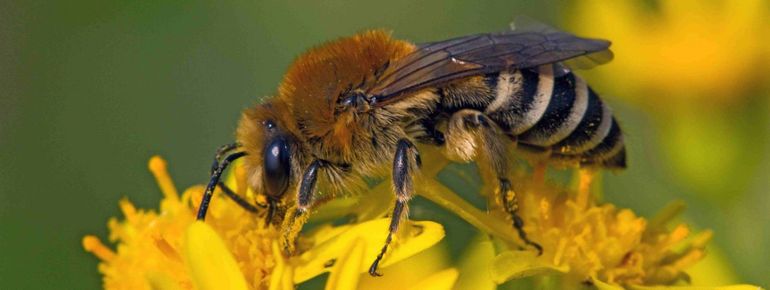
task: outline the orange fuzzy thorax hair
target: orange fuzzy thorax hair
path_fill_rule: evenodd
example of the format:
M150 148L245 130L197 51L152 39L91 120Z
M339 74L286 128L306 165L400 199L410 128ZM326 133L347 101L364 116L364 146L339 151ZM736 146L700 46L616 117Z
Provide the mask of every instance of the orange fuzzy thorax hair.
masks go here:
M299 56L289 68L280 86L276 97L266 99L263 103L244 110L235 136L248 154L244 159L244 165L250 177L250 184L257 192L261 192L262 161L262 151L271 134L290 134L300 144L305 144L309 138L319 138L322 151L335 152L343 159L348 159L351 152L352 136L356 134L363 135L368 133L351 121L349 115L335 116L335 107L341 94L352 85L357 86L366 80L363 90L372 84L375 70L380 69L388 62L393 62L414 50L415 46L407 42L392 39L389 33L381 30L374 30L339 39L314 48ZM311 149L300 145L297 149L299 154L295 156L292 176L297 177L303 173L299 170L305 167L305 153ZM277 126L275 132L270 133L265 128L265 120L272 120Z
M352 86L355 87L364 82L363 89L373 84L375 71L382 68L386 63L392 62L415 50L415 46L407 42L393 39L388 32L381 30L373 30L360 33L353 36L332 41L312 49L298 57L289 68L278 90L278 99L288 104L290 110L297 121L304 126L302 130L306 137L318 137L326 135L343 124L337 124L334 114L334 110L341 93Z

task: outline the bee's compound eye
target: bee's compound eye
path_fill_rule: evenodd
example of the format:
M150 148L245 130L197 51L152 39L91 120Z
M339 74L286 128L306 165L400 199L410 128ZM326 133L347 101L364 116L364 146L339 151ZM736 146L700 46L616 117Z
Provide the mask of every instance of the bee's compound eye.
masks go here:
M286 139L282 137L275 137L265 146L263 154L264 166L264 182L266 193L267 195L277 197L282 195L287 189L290 177L290 152L288 143Z

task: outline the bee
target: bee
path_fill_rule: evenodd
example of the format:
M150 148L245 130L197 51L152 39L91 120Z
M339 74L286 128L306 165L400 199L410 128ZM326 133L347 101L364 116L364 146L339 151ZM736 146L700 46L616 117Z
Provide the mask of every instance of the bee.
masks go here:
M626 167L626 153L621 130L610 109L589 86L567 67L587 67L610 61L610 41L580 37L554 29L534 29L472 35L418 45L391 37L390 33L380 30L368 31L329 42L301 54L289 68L273 97L243 111L236 133L236 142L220 148L216 155L210 180L199 208L197 219L203 220L215 187L220 186L226 194L251 212L258 209L235 194L218 180L230 162L242 157L250 188L266 197L266 222L281 227L286 251L292 251L292 240L316 205L342 194L361 191L362 177L391 177L395 198L390 224L383 247L368 272L376 277L378 266L402 220L407 218L407 204L414 194L413 177L420 169L421 161L417 145L438 147L450 161L477 162L496 174L496 199L512 219L512 226L526 244L542 252L540 245L528 239L517 211L517 200L508 177L512 150L536 156L550 164L569 167L622 169Z

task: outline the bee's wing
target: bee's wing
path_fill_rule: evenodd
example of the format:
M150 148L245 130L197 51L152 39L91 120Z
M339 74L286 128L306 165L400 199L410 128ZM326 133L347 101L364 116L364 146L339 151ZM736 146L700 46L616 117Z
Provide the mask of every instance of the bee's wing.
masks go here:
M613 54L611 50L605 49L570 58L555 64L555 68L554 75L558 77L566 74L570 72L574 69L589 69L608 62L612 60ZM510 27L511 31L522 33L557 34L566 34L566 33L544 23L538 21L527 16L520 15L515 17L514 21L510 23ZM536 66L533 70L537 71Z
M510 69L530 68L545 64L567 61L568 66L572 60L579 63L581 68L592 64L608 62L612 57L609 50L610 42L606 40L583 38L561 31L541 29L537 30L519 30L497 33L471 35L422 45L414 52L390 65L382 74L375 85L367 93L375 97L377 107L399 100L413 91L464 77L495 72Z

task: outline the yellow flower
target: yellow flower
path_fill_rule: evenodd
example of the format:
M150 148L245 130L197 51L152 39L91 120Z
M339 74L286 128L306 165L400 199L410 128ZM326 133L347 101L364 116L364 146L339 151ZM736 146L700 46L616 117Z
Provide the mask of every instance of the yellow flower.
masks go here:
M690 279L685 271L704 257L706 244L712 237L712 231L704 231L691 235L691 231L684 223L669 227L669 223L683 210L683 204L676 203L663 210L658 216L649 221L636 215L630 209L620 209L611 204L598 202L591 196L594 172L581 170L576 189L545 183L545 166L538 166L532 175L520 171L514 179L518 181L516 191L519 195L521 215L525 223L525 229L530 239L540 243L545 251L539 256L533 251L519 250L521 244L501 208L494 208L487 214L469 204L439 182L430 179L423 181L419 192L426 198L451 210L479 229L494 236L497 242L502 243L502 250L496 252L490 241L483 239L471 250L474 254L468 256L475 260L475 267L459 266L461 270L472 268L486 273L475 273L466 278L461 275L457 285L488 285L477 289L494 289L493 286L510 280L533 276L547 278L557 274L560 284L547 284L560 289L576 289L590 284L603 289L640 288L655 286L688 285ZM432 165L425 170L432 174L444 167L440 162L425 162ZM759 289L755 286L735 287L734 289ZM700 287L699 289L719 289L714 287ZM434 159L428 156L424 160Z
M284 257L278 246L279 229L265 226L263 221L225 198L212 202L206 223L195 221L194 213L204 187L195 186L188 189L180 197L166 170L165 160L154 156L148 164L164 195L159 212L139 210L124 198L119 204L126 218L122 221L112 218L109 222L110 240L117 243L117 252L110 249L93 236L84 236L83 247L101 260L99 270L104 276L104 287L108 289L293 289L295 285L330 271L326 289L356 289L359 280L382 245L384 230L388 228L389 219L375 219L349 225L338 226L324 225L318 227L300 241L308 249L296 257ZM388 266L398 262L401 267L417 267L422 263L408 258L433 246L444 237L443 227L433 222L408 222L381 266L388 272ZM422 282L433 287L423 289L450 289L457 277L456 269L448 268L428 273ZM227 182L244 195L245 175L236 168L236 175ZM395 275L386 275L382 281L400 278Z
M278 245L279 230L267 225L226 198L216 195L205 224L194 220L194 210L203 190L199 185L191 188L179 197L161 158L155 157L149 163L164 195L159 212L138 210L127 200L120 201L125 221L110 220L110 239L118 243L116 252L105 246L96 237L88 236L83 239L84 248L98 257L106 289L290 289L323 273L329 273L325 289L496 289L497 285L512 280L533 281L541 288L577 289L589 284L601 289L666 289L689 284L689 277L685 271L704 257L706 244L713 234L709 230L690 236L690 229L682 223L669 228L668 223L683 209L679 203L670 206L657 217L648 221L629 210L598 202L590 195L592 174L583 172L575 189L544 182L544 167L538 167L532 175L521 171L514 176L520 196L520 214L525 220L525 228L531 239L540 243L544 250L542 255L520 249L521 242L501 209L493 206L487 213L472 206L433 178L446 166L446 160L435 158L436 152L424 151L426 163L417 190L422 196L447 208L487 234L476 239L456 265L449 265L443 248L433 246L444 237L443 228L432 221L407 222L382 264L385 277L371 278L364 272L382 244L381 234L390 220L378 218L385 209L375 193L387 193L387 183L374 187L369 204L362 200L353 207L349 201L331 202L331 212L320 211L318 217L328 218L347 213L356 213L360 222L338 226L322 224L300 238L298 255L285 258ZM242 195L253 195L245 190L245 175L236 164L234 176L227 181ZM728 289L759 289L755 286L738 285ZM723 289L718 287L700 287L699 289ZM670 289L696 289L688 286Z
M593 70L604 80L603 86L611 90L609 94L632 99L642 104L652 105L664 101L668 103L678 101L714 103L719 104L738 100L748 89L758 87L765 74L762 65L768 62L768 47L766 38L770 33L768 2L761 0L729 1L725 0L707 1L688 0L647 2L628 0L608 1L587 0L575 2L567 15L570 28L581 34L611 39L616 58L611 63ZM667 109L656 105L655 109Z

